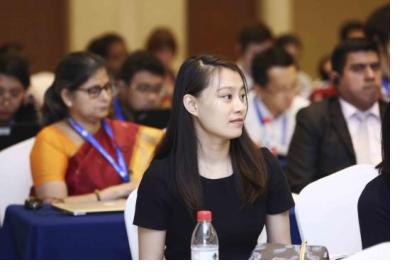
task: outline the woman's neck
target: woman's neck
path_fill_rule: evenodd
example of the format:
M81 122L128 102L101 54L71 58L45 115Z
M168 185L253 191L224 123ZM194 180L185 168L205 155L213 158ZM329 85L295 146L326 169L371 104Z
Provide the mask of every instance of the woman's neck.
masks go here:
M198 166L200 175L207 178L214 179L219 178L226 177L232 174L232 166L230 157L229 153L230 145L230 139L224 139L207 135L202 131L202 133L197 133L198 139Z
M70 114L71 118L75 120L82 128L89 132L89 133L94 134L100 129L101 125L101 120L92 120L92 121L74 114Z

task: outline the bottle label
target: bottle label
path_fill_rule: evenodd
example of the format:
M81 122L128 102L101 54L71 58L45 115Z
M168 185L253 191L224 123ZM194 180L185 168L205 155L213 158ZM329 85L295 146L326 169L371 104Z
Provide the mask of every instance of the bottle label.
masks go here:
M218 260L219 258L218 247L214 248L191 248L191 259L194 260Z

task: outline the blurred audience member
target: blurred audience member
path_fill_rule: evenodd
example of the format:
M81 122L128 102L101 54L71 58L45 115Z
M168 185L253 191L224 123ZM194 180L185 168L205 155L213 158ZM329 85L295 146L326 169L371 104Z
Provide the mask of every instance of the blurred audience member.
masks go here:
M390 242L390 106L389 104L383 118L382 129L382 161L378 166L380 175L375 178L367 184L360 197L358 203L358 212L360 229L363 249L370 247L383 242Z
M342 24L339 30L339 39L341 42L350 39L359 38L363 38L365 37L364 30L364 26L363 22L356 20L349 20L351 21L347 21Z
M111 200L126 197L137 185L151 159L154 149L162 134L160 130L119 121L107 119L110 107L113 89L105 67L105 62L101 57L94 54L83 52L67 54L61 61L57 67L53 84L46 92L42 115L47 126L41 130L36 138L30 157L32 174L36 196L46 201L61 200L68 202Z
M255 94L249 98L249 104L248 111L245 123L247 131L254 142L258 145L268 148L273 154L281 156L286 156L291 138L294 130L296 113L302 108L310 104L307 100L298 95L299 86L297 78L297 67L292 57L287 52L280 48L276 47L267 50L255 57L252 64L252 75L254 82L254 88Z
M145 122L141 119L149 111L170 111L161 108L162 94L163 92L166 70L161 61L148 51L136 51L127 58L121 70L121 84L123 84L124 92L119 95L113 102L115 115L117 119L126 120L162 128L166 126L168 119L161 122L164 125L157 125L149 121Z
M386 103L379 100L381 80L380 58L375 44L364 39L352 39L340 43L335 49L332 55L333 79L337 89L338 97L332 97L313 104L299 111L297 118L295 131L290 146L288 154L287 171L288 179L293 192L298 193L309 183L337 171L357 163L364 163L377 164L381 161L380 144L380 118L386 107Z
M27 102L27 92L30 82L29 66L27 61L20 56L9 53L0 55L0 150L26 139L35 135L39 129L37 113L33 105Z
M102 57L106 60L106 66L109 73L117 81L120 71L120 69L128 54L127 47L124 39L120 35L113 33L107 33L95 38L91 41L87 47L87 51L98 55Z
M261 23L250 25L241 30L237 38L237 49L239 53L239 58L237 62L238 65L244 74L245 74L247 86L250 91L253 87L253 81L251 72L252 66L252 61L256 55L273 46L274 40L273 35L268 27Z
M317 102L329 97L335 96L337 91L331 80L331 75L332 71L331 60L330 55L324 55L320 60L318 66L318 71L320 79L313 82L313 86L314 90L310 96L310 100L313 102Z
M34 104L36 108L36 109L40 111L43 105L44 101L44 97L46 90L50 87L53 82L54 78L54 73L46 71L41 71L43 72L36 73L32 75L31 74L30 81L31 85L28 91L29 91L30 95L34 98Z
M300 95L306 99L310 99L309 98L312 92L312 80L310 76L305 72L300 69L300 62L302 55L303 50L303 46L302 42L299 37L293 34L284 34L277 38L275 43L278 47L282 48L290 54L294 58L298 71L297 77L300 85L300 92L299 90Z
M177 51L177 45L175 37L169 29L165 28L157 28L152 32L148 38L146 45L146 49L155 55L163 64L166 70L166 74L164 84L164 94L162 98L162 107L170 107L171 105L173 90L174 92L175 74L173 68L173 62L175 58Z
M377 9L370 15L365 24L365 33L367 38L375 42L378 46L379 53L381 58L381 63L383 79L382 86L382 95L385 100L390 100L390 5L388 4Z
M23 45L17 42L9 42L0 46L0 55L13 55L22 56L20 57L26 58L26 57Z

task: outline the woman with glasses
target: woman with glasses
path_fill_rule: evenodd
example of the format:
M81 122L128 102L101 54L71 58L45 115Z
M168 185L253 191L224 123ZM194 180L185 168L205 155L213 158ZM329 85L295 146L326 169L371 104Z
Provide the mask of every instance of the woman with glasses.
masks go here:
M70 53L63 58L56 70L54 82L46 92L43 113L44 122L48 125L39 132L31 153L31 166L36 196L48 202L55 200L63 200L67 202L110 200L126 197L136 186L150 160L155 147L162 135L160 130L131 123L108 119L112 96L112 86L103 59L96 55L84 52Z

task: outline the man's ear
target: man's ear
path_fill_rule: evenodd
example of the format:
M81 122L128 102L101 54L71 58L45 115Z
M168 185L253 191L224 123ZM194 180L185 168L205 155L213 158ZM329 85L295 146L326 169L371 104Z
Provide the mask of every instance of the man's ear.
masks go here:
M183 97L183 103L186 110L191 114L195 116L198 116L198 112L197 101L196 97L193 96L189 94L185 94Z
M123 80L121 79L116 82L117 90L117 96L122 100L126 99L128 92L129 88L130 89L129 85Z
M340 74L338 72L334 71L332 71L331 74L331 80L334 85L338 85L340 81Z
M61 91L60 95L61 93L61 98L63 102L68 108L72 107L73 103L73 98L72 94L70 94L69 90L65 88Z

